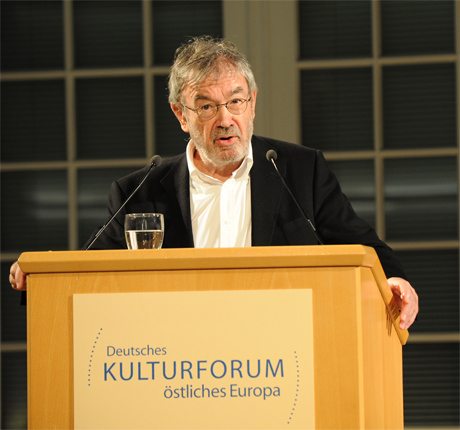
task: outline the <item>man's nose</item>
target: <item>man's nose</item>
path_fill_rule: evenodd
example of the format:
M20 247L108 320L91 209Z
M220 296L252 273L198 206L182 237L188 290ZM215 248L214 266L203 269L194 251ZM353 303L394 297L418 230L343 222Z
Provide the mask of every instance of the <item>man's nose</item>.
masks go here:
M233 123L233 114L231 114L225 105L219 106L217 114L217 118L219 122L218 126L226 128L232 125Z

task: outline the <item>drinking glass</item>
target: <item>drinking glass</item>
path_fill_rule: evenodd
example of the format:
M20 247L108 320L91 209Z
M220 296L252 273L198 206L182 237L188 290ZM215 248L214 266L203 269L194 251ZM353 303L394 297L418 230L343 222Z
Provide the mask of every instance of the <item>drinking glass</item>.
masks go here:
M163 214L155 213L134 213L125 215L125 236L128 248L129 249L160 249L162 246L164 234L164 219Z

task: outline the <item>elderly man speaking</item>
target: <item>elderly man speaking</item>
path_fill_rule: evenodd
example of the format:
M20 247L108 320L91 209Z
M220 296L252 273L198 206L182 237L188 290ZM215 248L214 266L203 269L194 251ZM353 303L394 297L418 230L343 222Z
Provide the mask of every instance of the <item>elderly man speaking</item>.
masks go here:
M123 221L126 213L155 212L164 214L165 224L164 248L278 246L328 244L361 244L373 247L377 252L397 303L401 310L400 327L406 330L413 322L418 312L418 298L416 292L406 280L404 272L391 249L379 239L375 231L355 213L320 151L286 142L253 135L253 126L257 97L257 87L249 62L230 41L205 36L191 40L177 49L169 80L169 99L170 105L182 129L191 136L184 154L165 160L153 170L141 188L92 245L93 249L113 249L126 248ZM147 167L114 182L109 195L109 214L114 214L138 184L147 171ZM25 276L15 262L11 268L10 281L14 289L26 290Z

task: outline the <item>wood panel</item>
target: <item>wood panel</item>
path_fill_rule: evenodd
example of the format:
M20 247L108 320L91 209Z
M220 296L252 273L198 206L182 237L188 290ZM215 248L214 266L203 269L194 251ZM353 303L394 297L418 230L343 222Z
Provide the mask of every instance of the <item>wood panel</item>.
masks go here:
M402 405L402 370L401 343L394 325L387 323L388 310L380 292L385 286L377 287L374 272L383 270L371 262L373 253L361 248L354 256L347 255L345 250L332 249L329 256L324 249L310 257L306 253L306 246L277 256L273 249L249 249L244 257L234 250L206 250L209 258L204 258L202 251L197 259L193 250L180 254L179 261L171 261L170 252L166 258L157 253L153 262L142 258L133 260L144 269L126 270L135 254L131 251L102 251L100 260L111 267L112 271L93 271L94 261L79 261L81 253L63 253L55 260L48 255L57 253L33 253L38 255L28 255L24 267L33 271L36 264L42 271L63 270L66 264L79 272L49 273L34 273L29 276L28 311L29 428L73 428L73 331L72 294L183 291L304 288L313 290L315 407L316 429L343 428L403 428ZM159 270L146 269L153 266L163 267ZM187 268L195 262L199 268ZM97 256L96 251L84 255ZM124 271L113 271L114 266ZM331 267L335 263L343 266Z

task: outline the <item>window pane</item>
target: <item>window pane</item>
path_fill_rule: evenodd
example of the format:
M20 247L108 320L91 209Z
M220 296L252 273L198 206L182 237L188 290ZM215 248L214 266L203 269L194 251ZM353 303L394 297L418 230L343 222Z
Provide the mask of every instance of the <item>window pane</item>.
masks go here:
M312 70L302 70L301 75L301 99L302 139L303 145L324 150L344 151L373 149L373 107L372 84L372 70L368 68L354 68L350 69Z
M131 167L129 168L83 169L78 171L78 194L79 246L81 249L94 231L105 223L109 216L107 209L107 205L109 190L112 182L125 176L133 172L139 168Z
M21 297L21 293L12 289L9 280L9 270L12 262L7 263L1 263L1 338L2 342L16 342L21 341L26 342L27 338L26 334L27 330L26 317L26 306L20 306Z
M97 68L131 66L143 66L143 38L142 5L140 1L131 0L129 1L73 1L74 21L75 63L77 68Z
M387 56L431 54L455 52L455 12L454 1L381 1L382 41L382 55Z
M52 80L32 81L1 82L1 158L3 162L12 161L50 161L66 159L66 132L64 82Z
M2 364L1 374L2 382L2 400L1 404L2 414L2 429L27 429L27 356L26 352L3 352L1 356Z
M409 336L409 343L403 347L404 379L404 409L406 426L414 426L438 428L445 426L459 426L459 343L445 343L411 344Z
M64 68L63 27L63 1L17 1L1 1L1 67L2 71L60 69Z
M374 163L370 160L355 160L351 161L329 161L328 164L337 177L344 193L349 198L356 213L370 224L375 230L375 192Z
M336 58L365 57L372 56L371 1L322 1L300 0L298 4L299 8L300 52L300 59Z
M130 77L128 78L102 78L80 79L76 81L77 148L77 155L79 159L105 159L145 157L145 125L144 102L144 85L142 77Z
M67 224L68 216L68 205L66 172L61 170L51 171L25 171L1 172L1 193L2 197L1 214L1 226L2 248L3 252L14 252L52 250L64 250L68 248L68 228Z
M222 16L222 1L215 1L152 1L152 8L153 36L153 58L154 64L162 64L171 65L175 51L180 45L193 36L209 35L215 37L223 37Z
M437 64L435 65L423 65L388 67L383 67L383 110L384 132L384 147L388 149L450 147L456 146L457 132L456 117L457 113L455 64Z
M168 103L167 80L167 76L154 76L155 100L155 129L156 153L164 157L176 155L184 152L188 141L188 134L184 133L181 128L179 122L172 111Z
M419 296L420 310L417 321L410 329L411 333L442 332L459 332L459 250L421 250L419 251L400 251L396 253L405 270L409 280Z
M391 159L385 161L385 207L387 240L403 241L444 240L458 240L458 181L456 158L439 157L441 158L427 158Z

